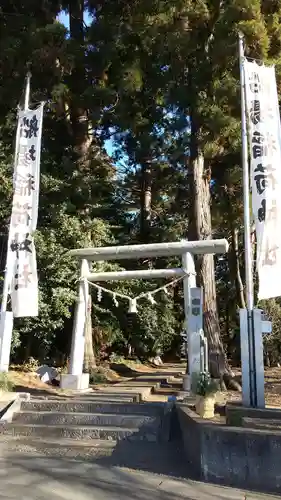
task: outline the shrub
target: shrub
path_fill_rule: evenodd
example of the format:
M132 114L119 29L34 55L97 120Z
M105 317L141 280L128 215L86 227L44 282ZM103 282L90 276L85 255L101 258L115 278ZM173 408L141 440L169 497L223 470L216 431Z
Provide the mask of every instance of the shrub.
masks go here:
M90 384L103 384L107 383L107 379L104 373L97 368L98 369L92 370L90 372Z
M12 392L14 388L15 384L14 383L11 379L7 373L1 372L0 373L0 390L6 392Z
M32 357L29 357L27 361L24 364L22 368L22 371L27 372L36 372L40 365L40 364L37 360Z
M109 356L109 359L110 363L115 363L119 364L126 363L125 357L114 352Z

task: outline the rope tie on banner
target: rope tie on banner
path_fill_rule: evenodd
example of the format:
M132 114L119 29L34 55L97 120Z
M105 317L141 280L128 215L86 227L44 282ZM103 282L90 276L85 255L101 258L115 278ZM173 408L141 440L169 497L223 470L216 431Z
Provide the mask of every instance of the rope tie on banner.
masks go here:
M179 282L185 278L196 274L197 273L187 272L189 273L184 273L181 277L177 278L166 284L161 286L154 290L147 292L143 292L138 295L134 297L129 296L106 288L90 281L85 277L81 277L78 281L82 281L94 287L97 291L97 298L98 302L101 302L103 292L108 294L112 296L115 307L119 307L119 303L117 297L127 300L129 303L129 312L133 313L137 313L137 301L141 299L145 298L153 305L157 303L153 296L162 290L166 295L169 295L168 288L174 285Z

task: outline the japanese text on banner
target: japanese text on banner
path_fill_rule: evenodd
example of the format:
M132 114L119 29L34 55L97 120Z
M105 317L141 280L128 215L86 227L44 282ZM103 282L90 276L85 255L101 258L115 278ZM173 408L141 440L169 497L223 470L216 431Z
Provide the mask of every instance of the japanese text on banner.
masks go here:
M43 109L43 104L35 110L19 111L14 176L14 191L9 236L7 264L7 273L12 301L12 309L15 317L38 316L38 285L36 257L33 235L37 225L39 191L41 142Z
M246 88L246 97L250 138L251 176L252 200L252 206L257 238L257 269L259 277L259 299L265 299L281 295L281 134L278 100L274 67L259 66L257 63L245 61L244 65Z

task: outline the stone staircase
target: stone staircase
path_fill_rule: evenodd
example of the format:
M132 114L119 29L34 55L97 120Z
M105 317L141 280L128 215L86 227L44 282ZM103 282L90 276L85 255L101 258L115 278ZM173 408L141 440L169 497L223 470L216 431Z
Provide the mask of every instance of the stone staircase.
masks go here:
M109 456L118 450L119 455L129 447L132 454L132 446L141 444L143 450L148 450L154 445L165 446L170 440L170 426L173 403L138 402L139 395L113 394L106 393L98 394L94 393L90 395L80 395L79 398L36 399L20 402L20 409L14 413L11 421L2 422L0 440L1 449L30 452L58 456L66 455L75 458L93 458L99 456Z
M120 399L119 403L116 396L114 401L99 400L89 397L81 400L61 401L54 400L22 402L21 411L14 414L12 422L5 424L2 435L21 436L32 436L41 438L87 440L102 440L117 441L122 440L159 442L168 441L167 426L163 425L167 416L166 405L130 402Z
M48 456L55 458L67 458L100 463L104 465L125 467L156 472L162 474L178 475L185 462L183 458L181 445L171 431L174 414L174 402L142 401L161 387L163 380L146 380L141 376L137 380L116 386L74 396L54 395L47 399L32 398L28 401L17 401L15 410L10 412L8 417L0 422L0 451L10 455L16 453ZM169 382L165 376L164 386Z

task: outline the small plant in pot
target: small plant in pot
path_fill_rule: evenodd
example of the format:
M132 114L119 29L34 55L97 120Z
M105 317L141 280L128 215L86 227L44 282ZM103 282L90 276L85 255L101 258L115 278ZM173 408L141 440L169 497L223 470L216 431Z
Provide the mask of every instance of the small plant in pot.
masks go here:
M216 398L216 395L219 390L219 385L216 380L212 379L209 372L201 372L198 374L193 374L192 381L192 391L197 395L196 402L196 413L200 415L201 418L213 418Z

